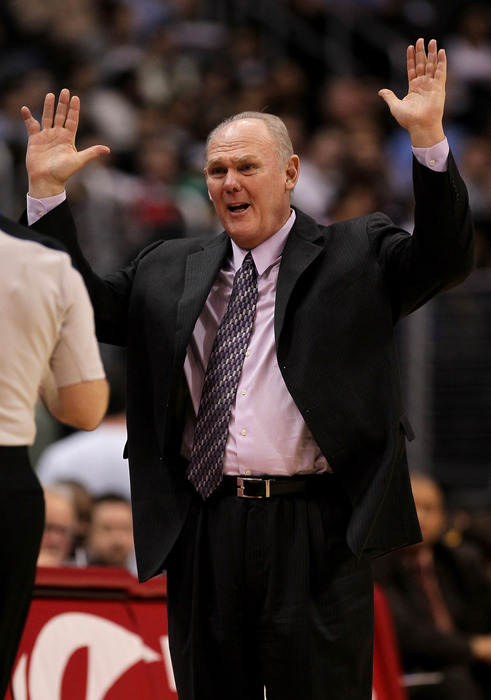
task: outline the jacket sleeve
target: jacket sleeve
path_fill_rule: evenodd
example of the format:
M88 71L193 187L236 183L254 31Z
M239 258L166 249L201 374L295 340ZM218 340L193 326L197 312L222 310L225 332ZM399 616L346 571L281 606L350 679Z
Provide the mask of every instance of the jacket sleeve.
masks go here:
M97 337L99 341L119 345L126 346L128 307L129 299L136 263L133 263L125 269L102 278L95 274L79 246L76 227L68 202L65 201L35 222L31 228L41 234L62 242L71 257L73 266L81 273L88 291L93 306ZM26 221L25 212L21 221Z
M368 236L384 272L392 302L393 317L395 321L418 308L438 293L462 282L474 268L474 234L472 217L469 206L467 189L459 173L453 157L450 152L447 172L434 172L413 158L414 210L414 229L411 235L401 229L396 230L389 220L381 215L369 218Z

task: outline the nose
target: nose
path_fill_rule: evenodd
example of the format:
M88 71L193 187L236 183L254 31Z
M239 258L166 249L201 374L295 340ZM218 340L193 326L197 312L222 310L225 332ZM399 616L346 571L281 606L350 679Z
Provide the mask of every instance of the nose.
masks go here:
M224 187L227 192L239 191L241 188L240 181L237 172L231 169L229 169L226 174L224 183Z

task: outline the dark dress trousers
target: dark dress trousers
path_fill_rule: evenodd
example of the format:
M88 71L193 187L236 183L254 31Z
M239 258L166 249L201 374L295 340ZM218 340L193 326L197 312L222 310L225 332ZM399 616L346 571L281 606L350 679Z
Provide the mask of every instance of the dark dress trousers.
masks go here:
M36 565L44 527L44 500L42 488L30 464L27 446L16 447L0 446L0 524L2 535L0 543L0 698L5 695L30 606L35 579Z

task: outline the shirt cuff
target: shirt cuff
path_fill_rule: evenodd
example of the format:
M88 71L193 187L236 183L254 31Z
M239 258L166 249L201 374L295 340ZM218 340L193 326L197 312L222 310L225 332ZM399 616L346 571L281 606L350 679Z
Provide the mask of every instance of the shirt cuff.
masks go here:
M412 148L413 153L419 163L436 172L445 172L448 168L448 163L449 147L447 139L446 137L444 140L428 148Z
M32 225L36 221L43 216L48 213L57 206L66 200L66 192L64 191L63 193L56 195L40 199L36 199L27 194L27 217L28 225Z

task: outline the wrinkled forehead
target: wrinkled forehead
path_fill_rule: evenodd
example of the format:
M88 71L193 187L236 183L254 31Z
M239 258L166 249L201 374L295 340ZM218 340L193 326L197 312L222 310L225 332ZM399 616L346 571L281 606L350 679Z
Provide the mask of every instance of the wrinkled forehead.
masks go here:
M265 122L261 120L248 118L226 124L214 135L209 144L206 159L208 163L218 158L234 156L240 158L247 153L254 154L262 154L277 153L278 145L272 136Z

